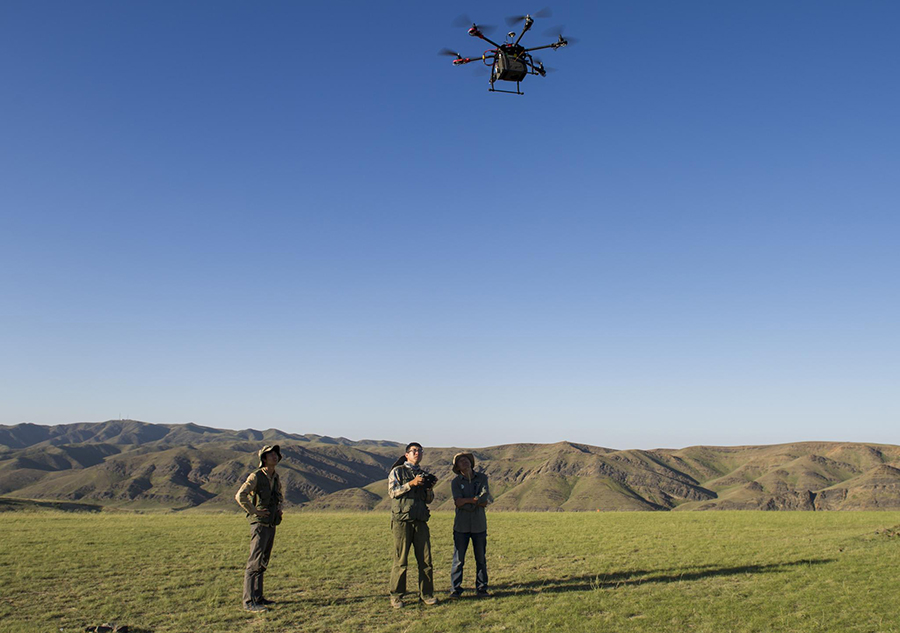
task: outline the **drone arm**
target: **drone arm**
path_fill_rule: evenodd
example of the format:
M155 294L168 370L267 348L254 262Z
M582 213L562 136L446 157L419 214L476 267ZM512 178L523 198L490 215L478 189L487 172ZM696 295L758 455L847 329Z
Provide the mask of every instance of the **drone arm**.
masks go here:
M551 48L555 49L560 47L560 43L555 43L553 44L525 49L524 53L525 52L528 52L545 49Z
M492 46L496 48L500 48L500 45L494 42L479 32L477 36L478 37L492 45Z
M526 19L524 27L522 31L514 44L518 46L522 38L525 34L527 32L531 29L533 22L530 16L526 16Z
M546 76L546 72L541 61L536 62L530 55L524 56L524 61L527 68L529 68L532 74L536 74L542 76Z

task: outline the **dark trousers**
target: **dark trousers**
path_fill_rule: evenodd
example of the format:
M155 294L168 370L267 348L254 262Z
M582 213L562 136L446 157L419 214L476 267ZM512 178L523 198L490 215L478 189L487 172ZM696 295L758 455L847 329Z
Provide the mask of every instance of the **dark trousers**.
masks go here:
M476 565L476 591L487 591L488 579L486 564L486 544L487 532L473 533L466 533L454 531L453 538L454 542L453 557L451 572L451 581L452 591L457 592L462 591L462 583L464 563L469 540L472 541Z
M250 554L246 565L243 592L243 602L245 607L258 602L264 597L263 590L263 577L268 565L273 545L276 528L254 523L251 527L251 541Z
M422 598L429 598L433 596L433 572L430 541L430 535L428 524L423 521L414 521L406 522L392 521L392 531L394 539L393 564L390 583L390 594L400 596L406 592L407 571L409 550L413 547L418 566L418 585L419 593Z

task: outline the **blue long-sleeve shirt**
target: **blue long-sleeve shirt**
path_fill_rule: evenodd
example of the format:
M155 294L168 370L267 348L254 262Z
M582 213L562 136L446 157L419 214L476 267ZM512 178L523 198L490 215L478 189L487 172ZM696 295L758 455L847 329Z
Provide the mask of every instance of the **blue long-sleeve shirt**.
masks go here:
M471 480L460 474L451 481L451 490L453 499L477 497L480 502L493 503L493 498L489 492L488 477L484 473L474 472ZM487 528L485 508L478 504L468 503L456 508L454 531L466 533L475 533L486 532Z

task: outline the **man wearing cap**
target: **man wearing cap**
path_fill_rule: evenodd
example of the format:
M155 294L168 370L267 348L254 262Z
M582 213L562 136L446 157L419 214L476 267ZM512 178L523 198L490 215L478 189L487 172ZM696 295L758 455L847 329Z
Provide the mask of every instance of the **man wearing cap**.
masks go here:
M469 540L472 541L476 565L476 593L478 597L488 597L488 578L486 564L486 547L487 529L485 507L494 500L489 491L487 474L474 471L475 459L473 453L464 452L454 455L452 471L457 474L450 485L456 508L456 514L454 522L454 545L451 572L451 598L456 599L462 595L462 582L464 562Z
M395 462L388 476L388 489L391 500L392 517L391 526L394 539L393 562L390 584L391 605L397 609L404 607L402 598L406 590L407 569L409 550L413 546L418 566L418 586L420 599L427 605L435 605L437 601L433 594L433 572L428 521L430 514L428 506L434 499L433 488L427 484L424 471L419 467L424 451L419 443L413 442L407 445L405 455Z
M276 465L281 459L280 445L263 446L259 453L259 468L250 474L235 496L236 501L246 512L251 524L251 541L250 554L245 571L243 594L243 606L245 610L256 612L267 610L267 606L275 603L266 599L263 594L263 575L267 568L271 553L276 529L282 518L283 494L279 477L275 470Z

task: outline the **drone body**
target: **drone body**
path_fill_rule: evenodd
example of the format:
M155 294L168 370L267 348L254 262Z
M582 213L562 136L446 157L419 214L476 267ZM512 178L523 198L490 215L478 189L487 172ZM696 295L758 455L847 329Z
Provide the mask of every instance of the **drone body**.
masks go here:
M521 39L531 28L535 21L531 15L508 18L509 24L524 20L524 28L517 38L514 32L508 33L506 43L498 44L484 35L483 31L486 27L473 24L468 30L469 35L483 40L494 47L486 51L479 57L463 57L458 53L445 49L439 53L454 56L452 63L456 67L480 60L491 69L489 91L523 95L519 84L528 75L546 76L546 71L542 62L532 57L531 52L542 49L556 49L567 46L569 42L560 34L557 41L548 45L529 48L520 45ZM504 90L494 87L497 81L516 82L516 90ZM549 16L549 9L535 14L539 17Z

